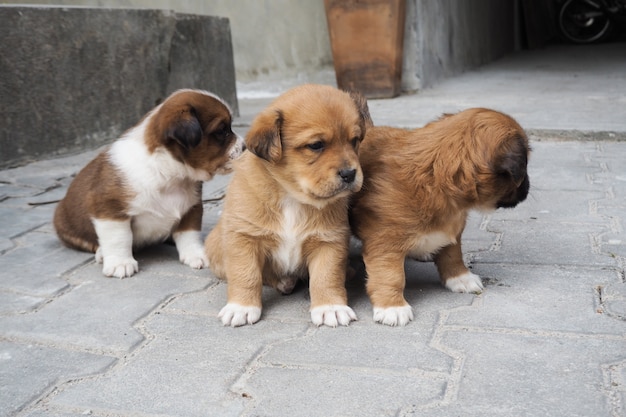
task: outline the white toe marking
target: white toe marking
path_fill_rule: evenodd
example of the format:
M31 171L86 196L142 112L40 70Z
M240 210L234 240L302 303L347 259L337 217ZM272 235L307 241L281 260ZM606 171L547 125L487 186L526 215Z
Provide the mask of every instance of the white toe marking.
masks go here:
M339 325L347 326L352 321L357 320L357 317L354 311L347 305L323 305L313 308L311 311L311 319L314 324L318 326L325 325L332 327L336 327Z
M261 308L254 306L244 306L234 303L229 303L221 309L218 315L224 326L238 327L247 324L253 324L260 320L261 312Z
M131 257L125 258L114 256L105 256L103 259L103 274L108 277L115 277L120 278L131 277L134 273L138 272L138 264L136 260Z
M391 326L404 326L415 318L410 305L407 305L399 307L389 307L387 308L373 307L373 317L374 321Z
M199 231L184 231L182 232L173 233L173 238L176 244L177 249L179 253L179 258L181 262L195 269L200 269L208 267L208 260L204 251Z
M480 293L483 291L484 287L481 280L479 276L470 272L464 274L457 277L448 279L445 283L445 287L453 292L462 293Z

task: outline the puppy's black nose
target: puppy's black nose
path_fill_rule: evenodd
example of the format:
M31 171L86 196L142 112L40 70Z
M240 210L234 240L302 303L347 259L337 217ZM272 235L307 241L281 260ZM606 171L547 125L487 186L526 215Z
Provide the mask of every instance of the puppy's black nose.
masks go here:
M356 169L343 169L339 171L339 175L345 183L351 183L355 180L356 174Z

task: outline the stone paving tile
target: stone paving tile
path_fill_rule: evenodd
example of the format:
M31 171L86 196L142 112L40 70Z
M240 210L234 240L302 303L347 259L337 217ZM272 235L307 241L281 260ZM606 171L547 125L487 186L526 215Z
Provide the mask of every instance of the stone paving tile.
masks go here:
M52 415L59 417L83 417L87 415L93 415L93 411L87 408L83 410L79 410L74 412L64 410L59 408L53 407L47 406L49 407L42 408L36 411L27 411L19 414L23 417L48 417Z
M499 210L493 213L492 218L496 220L536 220L542 222L554 222L558 224L606 224L606 221L602 217L593 215L590 211L590 203L585 203L599 200L604 198L604 192L599 190L593 191L536 190L531 190L528 199L513 209ZM576 201L575 205L570 203Z
M609 400L616 387L606 385L607 378L605 369L611 364L624 359L624 337L617 338L586 337L575 334L536 334L528 332L449 331L442 337L442 342L461 357L463 362L463 371L454 385L447 387L452 394L445 401L430 408L423 407L407 408L398 415L441 416L471 415L506 416L620 416L625 409Z
M0 182L0 195L2 195L2 199L0 201L5 202L9 199L29 197L42 193L44 189L28 187L25 186L7 182L8 183L4 183ZM48 180L48 185L54 184L54 180Z
M594 142L560 141L558 142L536 142L531 144L534 148L529 160L529 173L531 184L531 194L533 189L556 189L564 191L592 191L597 190L588 178L587 173L591 171L600 170L598 163L591 160L591 156L597 155L597 146ZM558 163L555 163L555 156L558 152Z
M33 344L20 344L0 340L0 415L11 415L20 409L26 404L44 394L55 384L60 384L70 380L105 371L115 360L115 358L105 356L67 350Z
M421 404L434 402L441 396L446 384L445 378L438 376L404 373L382 372L374 369L334 368L308 368L260 367L246 382L246 387L240 392L250 397L252 402L242 415L247 416L272 416L283 415L307 417L312 415L329 416L396 416L402 404Z
M15 208L11 207L7 207L6 203L0 203L0 236L7 239L16 237L24 233L42 226L50 222L52 218L51 213L48 209L37 207L30 208L26 207Z
M488 252L476 253L475 262L501 262L527 264L556 264L590 266L611 266L615 265L615 260L606 254L600 253L599 246L595 241L594 237L608 230L605 225L581 224L557 224L533 220L527 221L492 221L487 225L487 230L501 234L498 245ZM552 246L547 250L545 245Z
M0 254L2 254L7 251L11 249L15 246L13 242L11 239L4 237L0 237Z
M197 277L184 278L179 275L140 273L128 279L111 279L95 273L85 274L85 270L97 265L88 265L71 273L68 279L72 284L71 288L36 311L28 314L0 317L0 333L8 337L27 340L38 340L83 350L115 355L122 355L144 340L144 336L134 326L136 322L169 298L180 293L199 290L209 285L210 280Z
M149 341L103 376L76 382L62 388L49 401L51 405L96 410L103 413L120 414L197 416L218 415L222 416L239 415L249 399L230 390L231 386L248 365L267 344L302 333L307 325L264 321L256 325L234 329L202 316L168 314L162 313L151 317L145 324L145 330L149 337Z
M2 255L2 268L0 268L0 289L40 297L49 297L66 289L68 285L66 281L61 278L62 274L71 270L93 258L93 255L67 249L61 245L56 236L51 233L36 231L25 234L13 240L15 247Z
M14 314L23 314L35 309L48 300L44 297L38 297L21 294L17 294L13 292L0 290L0 317L2 316Z
M349 327L312 329L306 334L278 343L267 349L257 360L261 366L292 368L352 368L356 370L368 369L382 373L417 374L430 374L446 379L452 364L452 358L428 345L438 321L437 313L422 313L411 328L393 329L381 326L372 327L369 319L354 323Z
M623 322L626 322L626 284L621 280L618 282L614 282L596 286L598 309L597 307L597 312L604 314L610 317ZM620 328L623 334L624 332L624 323L621 323Z
M0 171L0 183L17 184L23 185L38 186L48 184L52 181L70 176L75 174L81 169L105 147L99 149L86 151L75 154L62 157L36 161L24 166L4 170Z
M17 417L92 415L96 416L295 415L368 416L530 415L615 416L624 415L626 369L626 305L624 220L626 211L626 175L616 160L626 149L608 142L540 142L535 143L530 169L532 187L529 199L512 210L471 214L463 237L465 254L472 270L483 277L486 288L482 295L452 293L443 288L432 263L407 260L405 297L414 309L415 321L400 329L373 323L357 241L350 248L355 276L347 282L349 302L360 318L346 328L315 328L310 322L308 289L304 282L289 297L265 287L263 318L257 325L234 329L222 326L217 314L226 301L226 285L206 270L192 270L179 262L175 246L163 244L135 253L141 272L125 280L104 278L92 255L67 249L58 242L50 223L55 204L31 205L61 197L75 172L87 161L83 155L41 164L0 172L0 214L3 227L0 238L0 347L1 356L0 380L24 379L28 384L0 384L0 395L9 395L11 410L21 409ZM206 236L221 214L221 199L230 177L218 177L204 186L205 210L202 230ZM2 409L0 416L13 414Z
M474 267L474 272L484 276L489 288L468 307L461 307L451 311L445 325L466 328L523 329L530 331L545 331L624 336L626 327L624 322L612 318L602 312L599 288L616 283L616 272L608 268L600 271L594 268L578 268L554 266L480 264ZM606 294L607 298L619 296Z

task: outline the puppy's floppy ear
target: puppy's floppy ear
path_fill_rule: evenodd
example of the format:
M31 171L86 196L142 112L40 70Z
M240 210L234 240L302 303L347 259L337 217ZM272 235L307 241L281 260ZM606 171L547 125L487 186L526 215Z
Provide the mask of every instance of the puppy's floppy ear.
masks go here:
M526 174L526 165L518 155L509 154L504 157L500 162L497 167L496 172L501 175L506 175L511 177L515 182L519 182L523 180Z
M202 138L202 128L193 108L182 111L172 124L168 128L166 133L167 139L172 140L176 142L186 149L190 149L193 148L199 144Z
M527 171L528 154L527 156L528 149L524 144L524 138L519 137L514 140L516 140L516 145L505 152L500 160L496 162L496 165L494 170L497 174L509 176L516 182L520 182L525 178Z
M350 96L354 102L357 108L362 122L366 128L373 126L373 122L370 115L368 106L366 98L362 94L357 91L351 90L353 91L349 91Z
M268 109L257 116L252 125L246 137L246 148L257 156L270 162L277 162L282 157L281 129L283 122L283 115L280 110Z

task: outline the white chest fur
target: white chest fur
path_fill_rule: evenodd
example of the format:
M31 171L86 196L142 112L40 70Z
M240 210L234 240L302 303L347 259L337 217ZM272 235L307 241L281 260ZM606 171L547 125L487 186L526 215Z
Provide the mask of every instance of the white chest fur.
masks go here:
M442 232L435 232L419 236L416 240L408 254L408 256L415 259L427 261L432 259L432 255L442 248L456 242L456 239Z
M128 133L127 137L114 143L109 152L111 162L116 166L123 177L125 184L135 196L129 202L127 214L132 217L133 241L133 246L142 246L146 244L162 241L170 235L174 226L179 222L181 218L198 200L197 191L193 180L188 179L183 165L177 161L165 149L158 149L152 153L148 152L141 136L142 130L142 125Z
M193 205L197 201L193 186L183 184L179 186L168 187L154 192L140 192L137 196L131 203L131 212L133 215L132 226L135 245L141 245L161 241L167 238L172 232L173 227L178 224L182 217Z
M304 226L305 219L302 205L296 201L290 198L286 198L282 203L282 212L281 227L278 233L279 243L273 254L274 265L282 272L286 274L295 272L302 265L302 246L305 240L309 237L310 233L306 233Z

